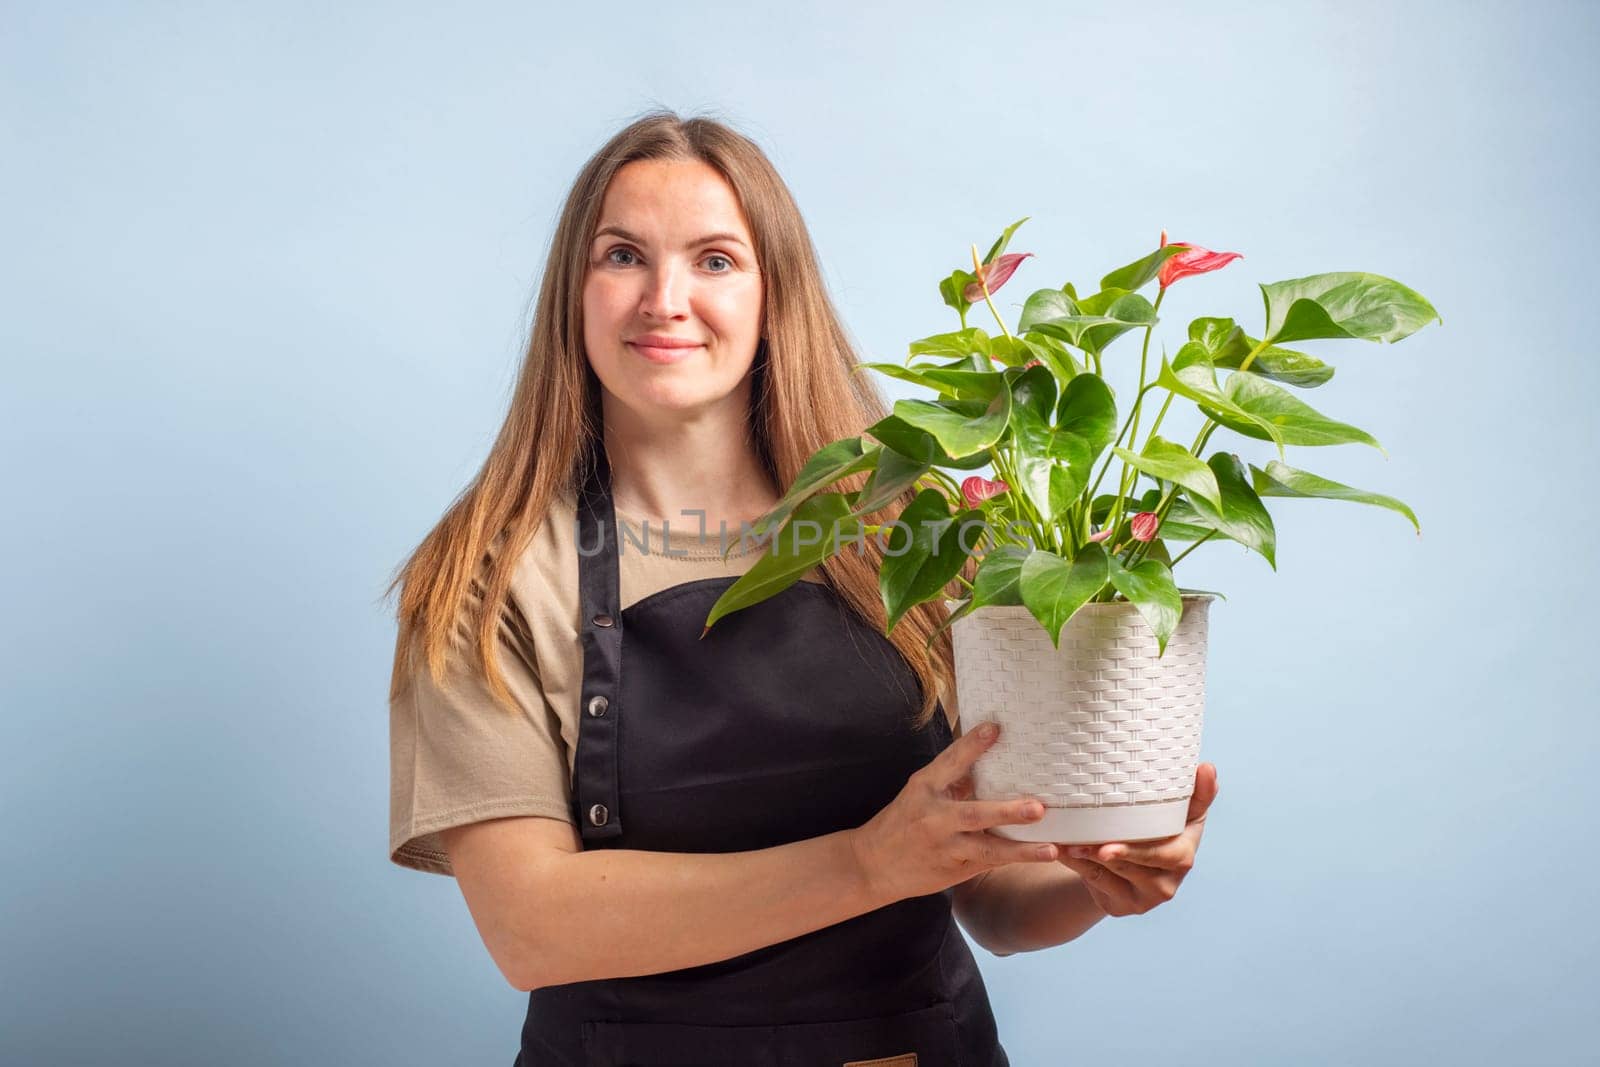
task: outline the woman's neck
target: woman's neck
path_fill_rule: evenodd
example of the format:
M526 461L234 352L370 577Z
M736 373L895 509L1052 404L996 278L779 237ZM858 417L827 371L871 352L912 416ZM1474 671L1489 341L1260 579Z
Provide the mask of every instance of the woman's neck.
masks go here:
M695 530L703 519L708 536L716 537L720 526L737 537L741 522L752 522L774 506L779 496L755 449L744 406L731 396L728 403L706 410L647 420L608 402L604 416L604 442L610 466L613 501L618 511L640 519L671 523L675 529Z

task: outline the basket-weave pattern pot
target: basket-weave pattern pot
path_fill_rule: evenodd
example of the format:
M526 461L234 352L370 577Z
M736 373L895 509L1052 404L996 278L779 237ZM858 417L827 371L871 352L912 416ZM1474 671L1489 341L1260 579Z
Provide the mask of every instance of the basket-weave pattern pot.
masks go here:
M1086 603L1062 629L1058 649L1025 606L985 606L958 620L952 627L957 697L963 734L990 719L1001 723L1000 737L972 768L976 799L1038 798L1046 805L1046 815L1035 823L997 826L992 831L1010 839L1068 844L1146 840L1182 832L1198 762L1203 713L1209 606L1214 594L1184 595L1181 623L1158 659L1156 638L1132 602Z

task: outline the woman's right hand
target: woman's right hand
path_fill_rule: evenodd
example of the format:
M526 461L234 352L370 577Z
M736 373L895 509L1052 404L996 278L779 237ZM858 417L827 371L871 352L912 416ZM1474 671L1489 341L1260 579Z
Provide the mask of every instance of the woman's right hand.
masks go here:
M971 800L970 769L998 736L998 723L987 723L985 727L963 734L926 765L911 775L897 797L853 833L852 844L871 893L885 903L938 892L978 873L1013 862L1054 862L1058 854L1055 845L1011 840L985 831L995 825L1031 823L1043 817L1043 804L1031 798L997 801Z

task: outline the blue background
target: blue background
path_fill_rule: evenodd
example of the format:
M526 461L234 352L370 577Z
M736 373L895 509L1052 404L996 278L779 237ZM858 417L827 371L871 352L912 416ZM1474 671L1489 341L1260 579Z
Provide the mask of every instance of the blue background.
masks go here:
M1228 313L1260 332L1260 282L1331 270L1372 270L1416 287L1445 319L1396 346L1309 341L1340 373L1308 400L1374 434L1386 448L1291 449L1289 462L1411 503L1425 535L1389 511L1318 500L1275 501L1279 570L1232 544L1205 546L1179 567L1184 584L1227 592L1214 609L1204 757L1219 764L1221 789L1195 869L1174 902L1034 955L980 958L1012 1062L1405 1063L1583 1060L1597 986L1592 823L1596 673L1592 641L1596 354L1592 343L1597 7L1578 3L1063 4L995 5L510 4L5 5L0 42L1 448L9 520L0 534L6 609L0 616L0 801L8 844L0 890L0 1060L10 1063L499 1064L512 1060L525 1001L493 969L454 883L387 864L387 680L394 622L380 595L391 571L475 470L499 425L558 205L578 167L614 130L655 104L730 120L767 150L802 205L839 307L867 358L900 359L907 340L955 327L935 283L1024 214L1011 250L1036 252L1001 296L1012 317L1028 292L1072 280L1081 287L1154 246L1159 232L1246 258L1172 289L1157 337L1174 350L1190 317ZM1261 464L1271 448L1221 431L1212 441ZM1162 431L1187 442L1195 413L1176 403Z

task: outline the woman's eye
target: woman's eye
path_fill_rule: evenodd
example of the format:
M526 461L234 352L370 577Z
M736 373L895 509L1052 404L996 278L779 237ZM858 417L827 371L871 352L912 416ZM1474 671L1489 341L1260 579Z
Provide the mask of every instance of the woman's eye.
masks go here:
M611 257L621 254L629 257L635 256L634 251L626 246L618 246L608 251L606 258L611 263L624 266L631 265L632 260L624 261L619 261ZM728 273L734 269L735 265L731 258L721 253L710 253L702 261L720 260L727 265L723 269L713 269L711 273Z

